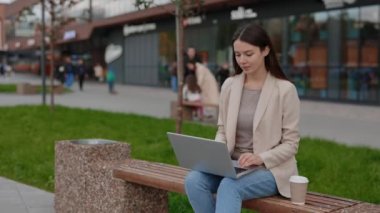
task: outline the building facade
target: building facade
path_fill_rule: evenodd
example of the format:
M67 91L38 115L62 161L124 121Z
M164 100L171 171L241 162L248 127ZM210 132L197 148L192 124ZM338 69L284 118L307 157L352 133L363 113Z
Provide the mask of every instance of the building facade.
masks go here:
M201 10L194 16L185 20L185 46L193 46L198 50L203 62L207 64L214 73L223 62L231 63L232 58L231 39L233 32L242 24L254 22L263 26L268 32L274 44L274 49L286 73L296 86L301 98L380 105L380 4L377 0L343 1L339 4L329 5L327 0L260 0L250 1L206 0ZM174 6L168 0L154 1L159 6L139 11L128 1L118 0L107 3L103 0L87 0L67 11L68 15L75 18L76 22L65 28L60 43L60 53L84 58L91 63L99 62L104 63L104 52L109 43L123 47L122 56L110 65L116 70L119 83L168 87L170 75L168 70L169 64L175 60L176 43L175 32ZM16 1L10 5L13 9L6 16L6 45L12 52L35 52L39 45L38 15L32 15L22 21L17 19L21 7L17 4L24 1ZM31 0L29 5L34 5L33 14L40 13L38 1Z

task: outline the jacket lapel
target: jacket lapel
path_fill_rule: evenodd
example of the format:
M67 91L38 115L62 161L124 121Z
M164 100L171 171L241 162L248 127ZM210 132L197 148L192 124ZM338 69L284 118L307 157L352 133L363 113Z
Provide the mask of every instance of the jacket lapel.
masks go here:
M273 76L268 72L267 76L262 89L261 94L259 99L254 117L253 132L254 134L255 132L257 127L267 107L272 94L275 82L275 80Z
M238 115L240 104L242 92L244 84L245 75L244 74L240 74L234 81L232 87L231 86L231 91L229 99L228 108L227 120L228 126L228 141L232 142L227 144L230 152L232 152L235 145L236 134L237 122Z

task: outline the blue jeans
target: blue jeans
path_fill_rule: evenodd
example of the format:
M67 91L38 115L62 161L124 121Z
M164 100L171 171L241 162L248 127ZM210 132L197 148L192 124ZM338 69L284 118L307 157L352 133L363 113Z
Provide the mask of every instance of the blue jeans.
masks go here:
M74 81L74 74L72 73L68 73L66 76L66 80L65 84L67 88L70 88L72 85Z
M269 170L263 168L245 175L237 179L227 178L197 171L191 171L187 176L185 180L185 190L193 210L197 213L212 213L216 212L219 213L223 212L228 213L241 213L242 201L245 200L270 196L278 194L277 186L274 178L272 174ZM214 193L217 193L215 200Z
M112 81L108 81L108 85L109 93L114 93L114 82Z
M177 80L177 76L173 76L172 74L171 79L171 88L173 92L177 92L177 84L178 86Z

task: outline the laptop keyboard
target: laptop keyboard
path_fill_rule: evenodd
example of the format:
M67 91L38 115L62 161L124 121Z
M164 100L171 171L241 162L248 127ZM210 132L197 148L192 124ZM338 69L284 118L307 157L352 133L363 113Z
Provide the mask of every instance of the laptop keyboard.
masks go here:
M238 174L242 172L247 171L247 169L242 168L234 167L236 174Z

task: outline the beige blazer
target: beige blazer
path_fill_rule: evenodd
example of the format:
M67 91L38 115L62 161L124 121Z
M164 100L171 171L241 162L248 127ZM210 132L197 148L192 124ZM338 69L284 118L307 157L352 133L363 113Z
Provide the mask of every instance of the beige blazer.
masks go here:
M261 157L265 165L273 174L280 194L286 197L290 197L290 190L289 177L298 173L295 155L297 152L300 138L299 135L299 126L300 103L295 86L291 82L275 78L269 73L268 73L260 95L253 121L253 151ZM219 110L218 129L215 140L227 143L228 149L232 155L235 144L237 121L238 114L241 96L244 84L245 74L239 74L226 80L222 87L219 105Z

